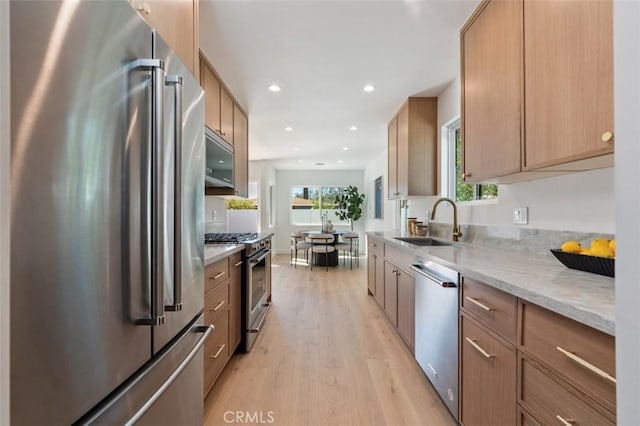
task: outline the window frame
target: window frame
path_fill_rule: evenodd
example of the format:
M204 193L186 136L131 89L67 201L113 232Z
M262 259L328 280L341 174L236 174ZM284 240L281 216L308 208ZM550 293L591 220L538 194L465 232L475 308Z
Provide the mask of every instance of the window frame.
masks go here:
M442 196L450 198L455 201L457 205L473 205L496 204L498 200L499 194L495 196L497 197L484 199L480 198L482 184L467 184L473 186L473 200L457 201L456 174L456 130L461 131L461 118L457 116L445 123L441 129L441 192ZM464 158L461 158L461 164L464 165Z
M290 185L289 191L290 203L289 202L290 221L290 225L295 226L322 226L322 216L325 211L332 211L336 209L323 209L322 204L323 206L322 199L323 189L330 188L338 188L344 191L349 185L340 186L342 185L296 185ZM292 200L293 200L293 192L294 188L310 188L317 189L319 196L319 208L317 209L319 212L320 221L316 222L312 222L298 223L294 222L293 212L294 212ZM342 226L347 226L351 223L348 221L341 221L335 214L334 217L327 217L328 220L331 220L333 225ZM307 210L314 210L313 207Z

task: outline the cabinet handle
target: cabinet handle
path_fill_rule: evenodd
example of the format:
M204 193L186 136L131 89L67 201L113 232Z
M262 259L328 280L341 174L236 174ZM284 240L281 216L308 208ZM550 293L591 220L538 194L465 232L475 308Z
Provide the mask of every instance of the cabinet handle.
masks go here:
M575 421L576 420L570 419L565 419L559 415L557 415L556 418L565 426L573 426L573 424Z
M223 136L227 135L226 134L226 132L220 131L220 135Z
M465 340L469 343L479 352L486 358L489 359L495 357L495 354L490 354L488 353L476 343L475 344L475 340L473 340L465 336Z
M573 361L584 367L597 375L616 384L617 382L616 378L610 375L604 371L583 359L573 353L566 350L558 346L555 348L562 353L567 357Z
M604 142L613 142L614 140L614 136L613 132L609 131L607 131L602 134L601 139Z
M234 267L237 267L243 264L243 261L240 261L236 263L235 262Z
M465 298L479 307L487 311L491 311L495 309L486 305L471 297L467 296Z
M210 280L215 280L219 278L225 274L224 270L223 272L218 273L216 276L212 277L210 277Z
M472 176L471 173L462 173L462 175L461 176L463 180L467 178L470 178Z
M217 359L219 355L220 355L224 348L225 348L226 344L222 344L224 345L220 345L218 350L215 355L210 356L210 358L215 359Z
M215 312L223 305L225 304L225 301L224 300L222 301L214 308L209 311Z

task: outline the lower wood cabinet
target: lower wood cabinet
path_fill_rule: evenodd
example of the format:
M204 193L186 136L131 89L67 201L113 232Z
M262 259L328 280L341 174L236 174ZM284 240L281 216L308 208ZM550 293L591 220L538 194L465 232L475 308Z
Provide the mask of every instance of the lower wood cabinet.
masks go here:
M205 267L204 320L207 325L212 324L214 329L204 346L204 396L209 392L240 343L241 339L241 317L242 313L241 296L243 281L243 252L238 252Z
M398 276L399 270L395 265L385 260L384 265L384 309L387 316L393 325L397 328L397 300Z
M368 290L369 294L373 295L380 306L384 308L384 245L381 240L367 236L368 264L368 273L367 277L368 281Z
M415 350L415 278L403 271L401 269L397 281L397 328L399 333L413 353Z
M505 344L466 315L461 317L461 390L461 421L465 426L480 425L511 425L516 423L517 360L515 347Z

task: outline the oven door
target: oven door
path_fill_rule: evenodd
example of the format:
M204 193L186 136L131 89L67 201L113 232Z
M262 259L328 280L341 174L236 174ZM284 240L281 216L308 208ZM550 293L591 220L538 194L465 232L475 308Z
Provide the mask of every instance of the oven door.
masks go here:
M245 336L246 343L245 348L246 352L250 350L263 326L270 304L267 300L268 296L268 289L270 284L271 256L271 250L267 250L256 255L248 259L247 268L246 311L246 322L247 326Z

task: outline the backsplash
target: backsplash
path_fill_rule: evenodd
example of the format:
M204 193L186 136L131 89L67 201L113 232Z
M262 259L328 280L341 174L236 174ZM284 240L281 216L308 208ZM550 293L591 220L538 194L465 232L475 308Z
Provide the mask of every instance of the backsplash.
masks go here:
M459 241L467 242L482 246L497 248L505 250L551 256L550 249L560 247L564 241L575 240L588 247L592 239L601 236L611 239L615 236L611 234L604 234L537 229L509 226L459 225L463 234ZM451 239L452 225L447 223L429 222L429 235L445 239Z
M227 232L226 215L226 198L215 196L205 196L204 209L205 232Z

